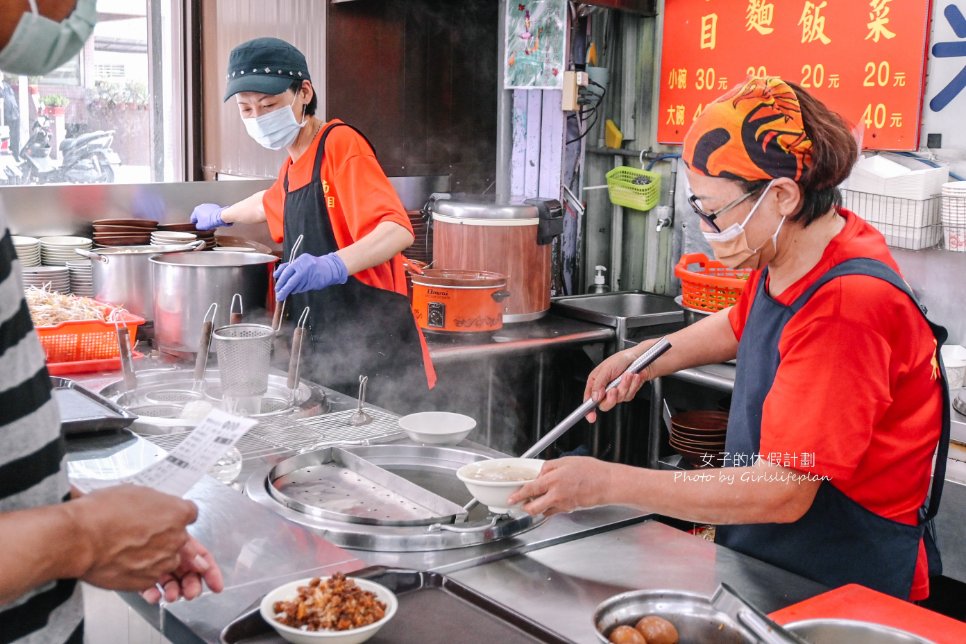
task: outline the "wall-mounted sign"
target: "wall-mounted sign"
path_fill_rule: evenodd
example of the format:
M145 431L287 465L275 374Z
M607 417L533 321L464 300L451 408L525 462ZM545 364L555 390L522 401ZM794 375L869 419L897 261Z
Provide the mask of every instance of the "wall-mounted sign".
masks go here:
M506 18L504 76L504 87L508 89L562 89L565 55L567 2L563 0L511 0L506 3Z
M915 0L665 0L658 137L660 143L680 143L691 123L703 106L750 75L776 75L801 85L854 125L864 125L863 148L872 149L913 150L917 148L922 102L930 1Z
M932 147L955 148L966 148L966 130L963 126L966 109L966 0L943 0L934 4L933 32L931 39L927 87L923 120L923 132L931 136L926 143Z

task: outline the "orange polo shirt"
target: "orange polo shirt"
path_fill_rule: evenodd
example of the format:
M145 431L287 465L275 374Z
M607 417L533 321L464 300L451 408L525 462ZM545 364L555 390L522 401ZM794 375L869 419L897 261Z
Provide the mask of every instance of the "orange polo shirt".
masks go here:
M393 222L413 232L408 216L399 198L365 139L349 127L337 127L328 135L321 171L320 199L324 200L338 248L345 248L373 231L381 222ZM341 120L333 119L322 126L307 150L295 162L287 155L275 183L264 193L263 204L270 233L275 242L282 242L284 229L285 177L289 178L289 192L303 188L311 182L317 150L324 132ZM398 254L388 261L352 275L366 285L407 295L407 287L402 255ZM421 330L419 334L429 388L433 387L437 380Z

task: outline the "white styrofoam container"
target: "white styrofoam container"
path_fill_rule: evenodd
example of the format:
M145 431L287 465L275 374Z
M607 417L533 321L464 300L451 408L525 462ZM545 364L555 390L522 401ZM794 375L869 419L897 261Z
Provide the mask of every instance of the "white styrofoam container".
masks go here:
M843 185L844 188L861 192L908 199L923 200L941 193L942 185L948 181L949 175L948 167L933 168L924 166L916 162L918 167L913 169L900 162L888 158L883 155L876 155L862 158L856 163L850 176Z

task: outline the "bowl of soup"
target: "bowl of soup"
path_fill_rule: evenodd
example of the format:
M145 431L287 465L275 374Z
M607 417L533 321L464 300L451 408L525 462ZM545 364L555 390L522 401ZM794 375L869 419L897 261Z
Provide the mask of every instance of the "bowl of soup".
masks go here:
M518 458L503 458L475 462L462 466L456 473L472 495L481 503L489 507L493 513L504 514L520 506L510 506L507 501L510 496L528 482L538 477L544 462L540 459Z

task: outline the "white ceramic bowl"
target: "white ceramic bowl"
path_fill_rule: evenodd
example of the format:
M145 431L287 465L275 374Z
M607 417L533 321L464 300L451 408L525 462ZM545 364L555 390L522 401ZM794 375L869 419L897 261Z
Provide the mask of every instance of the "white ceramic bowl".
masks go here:
M435 411L415 413L405 416L397 420L400 426L414 442L429 444L455 444L465 439L476 426L476 421L469 416L448 412Z
M386 605L385 616L380 620L364 627L341 631L328 630L320 631L308 631L287 626L276 621L273 606L276 601L290 601L298 597L298 587L308 585L312 578L302 578L282 585L266 594L259 605L262 618L276 630L283 639L294 644L359 644L373 637L394 615L398 608L398 601L394 593L381 585L364 579L351 578L362 589L374 593L378 599ZM322 577L323 582L328 578Z
M503 458L476 462L465 465L457 470L457 476L477 500L487 506L493 513L504 514L513 509L519 509L519 505L509 506L507 502L508 497L519 489L527 482L534 479L539 473L544 462L540 459L512 458ZM519 478L511 480L481 480L476 476L481 473L488 473L492 475L498 475L501 470L524 471L531 475L530 478Z

